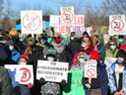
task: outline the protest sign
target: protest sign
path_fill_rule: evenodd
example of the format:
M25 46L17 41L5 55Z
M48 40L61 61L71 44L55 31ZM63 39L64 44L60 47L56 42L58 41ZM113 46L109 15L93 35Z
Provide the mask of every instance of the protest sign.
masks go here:
M50 18L50 26L53 27L54 27L55 32L60 32L60 16L56 15L51 15Z
M74 22L74 7L72 6L68 6L70 7L61 7L61 24L64 26L71 26Z
M109 35L126 35L126 22L125 15L113 15L109 16Z
M19 84L32 85L33 85L34 78L33 75L33 66L31 65L5 65L5 68L9 70L9 73L10 75L14 80L11 81L15 81L19 83Z
M84 27L85 25L85 19L84 21L85 17L84 15L75 15L74 18L74 25L76 26L80 26Z
M70 32L75 32L78 38L79 37L80 37L85 30L85 24L84 19L84 15L75 15L74 18L74 23L72 24L70 30L71 28Z
M42 32L42 27L43 29L42 25L43 27L42 16L42 11L36 11L32 10L34 11L31 10L29 11L21 11L21 24L22 32L20 33L25 34L41 34Z
M61 82L62 80L66 80L67 82L68 68L68 63L60 62L56 62L46 61L38 60L37 69L37 79L43 78L47 81L56 82Z
M95 60L88 60L90 61L85 61L84 68L84 76L87 78L97 78L97 61Z
M50 26L55 27L55 26L59 26L60 24L60 16L58 15L50 15Z

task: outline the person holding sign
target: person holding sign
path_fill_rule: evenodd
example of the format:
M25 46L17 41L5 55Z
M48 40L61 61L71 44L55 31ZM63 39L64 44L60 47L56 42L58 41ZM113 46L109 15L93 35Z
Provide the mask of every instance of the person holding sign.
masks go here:
M108 91L107 88L108 90L107 82L108 84L107 74L105 69L105 65L99 62L100 58L100 56L99 51L95 50L90 37L87 33L88 32L84 32L83 34L82 41L82 45L79 52L76 53L73 58L73 62L72 60L73 64L71 65L75 65L78 64L82 70L83 68L85 72L85 70L84 67L87 62L88 64L88 61L95 60L95 62L98 64L94 67L97 69L94 70L96 73L95 78L91 76L86 78L85 77L87 76L84 76L83 81L84 87L86 90L86 94L89 95L107 95ZM88 69L91 71L92 71L92 70Z
M83 70L79 68L79 67L78 63L77 65L73 65L70 70L68 76L68 83L65 89L64 90L63 95L87 95L85 93L85 89L83 89L82 79L84 75L83 74Z
M41 79L40 77L41 89L41 95L62 95L62 91L61 93L63 87L66 85L66 81L64 80L63 80L60 82L59 82L45 81L47 80L42 77ZM52 62L57 60L55 55L51 54L47 54L46 56L46 60L51 61ZM55 63L54 62L54 64L55 64Z

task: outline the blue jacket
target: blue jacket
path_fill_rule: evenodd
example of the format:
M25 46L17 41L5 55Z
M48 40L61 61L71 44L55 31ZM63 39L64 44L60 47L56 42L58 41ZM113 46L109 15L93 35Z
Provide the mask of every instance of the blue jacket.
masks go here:
M117 86L116 85L114 76L115 70L115 64L114 62L108 70L108 73L109 85L111 93L112 93L117 90ZM125 66L123 73L123 89L125 93L125 95L126 95L126 68Z

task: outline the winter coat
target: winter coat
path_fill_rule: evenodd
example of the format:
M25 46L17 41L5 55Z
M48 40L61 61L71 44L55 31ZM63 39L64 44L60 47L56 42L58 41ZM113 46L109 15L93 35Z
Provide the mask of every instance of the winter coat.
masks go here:
M4 67L0 67L0 95L11 95L13 87L12 88L11 79L9 76L8 72Z
M64 95L85 95L85 90L82 83L83 74L83 70L82 70L78 68L72 68L69 73L71 74L68 74L72 76L71 77L70 79L69 77L70 81L68 80L69 83L68 83L70 87L70 91L68 93L68 90L66 93L65 89L63 94ZM66 89L67 91L67 87Z
M101 89L101 93L103 93L100 95L108 95L108 78L107 73L105 68L106 68L105 64L101 63L98 63L97 68L97 79L92 79L91 85L91 89ZM85 79L83 83L84 83L84 86L87 82L87 79Z
M117 91L117 87L115 81L115 76L114 78L115 74L115 64L114 62L108 70L108 76L109 82L110 92L113 93L113 92ZM126 95L126 68L125 66L123 73L123 82L122 80L123 84L122 82L123 86L124 87L122 87L124 91L125 95Z

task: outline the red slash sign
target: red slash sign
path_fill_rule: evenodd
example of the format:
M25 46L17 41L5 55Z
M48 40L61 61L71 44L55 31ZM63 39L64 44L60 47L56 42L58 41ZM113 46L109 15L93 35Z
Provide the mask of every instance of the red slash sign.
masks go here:
M94 73L96 73L94 69L92 68L91 68L87 70L87 74L89 78L91 78L95 77L96 74Z
M21 82L26 82L30 80L31 76L30 70L26 68L20 68L21 73L22 71Z
M113 18L113 20L111 22L111 27L114 31L118 32L122 31L124 27L124 23L122 19L118 18Z

